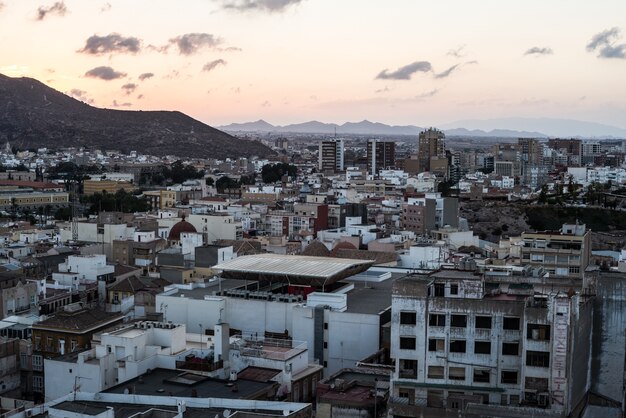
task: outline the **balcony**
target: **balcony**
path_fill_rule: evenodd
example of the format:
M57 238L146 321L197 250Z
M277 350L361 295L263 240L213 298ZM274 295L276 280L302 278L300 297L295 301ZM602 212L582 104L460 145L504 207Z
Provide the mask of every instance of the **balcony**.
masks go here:
M238 350L242 356L251 357L263 358L271 360L286 361L294 357L303 352L307 351L307 343L304 341L298 341L286 339L268 338L251 334L240 334L233 337L236 341L231 344L231 349Z

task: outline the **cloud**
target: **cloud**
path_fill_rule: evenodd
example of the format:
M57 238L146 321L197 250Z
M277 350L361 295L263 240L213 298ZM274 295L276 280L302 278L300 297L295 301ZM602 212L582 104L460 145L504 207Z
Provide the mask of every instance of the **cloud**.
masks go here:
M466 55L462 53L466 46L467 45L462 45L454 49L452 49L447 52L448 57L449 56L452 56L456 58L461 58L465 56Z
M2 10L5 6L4 2L0 1L0 11L2 11Z
M111 4L107 2L101 7L100 11L103 12L107 12L111 10L112 9L112 5Z
M133 93L138 87L138 85L134 83L126 83L128 84L124 84L121 88L126 91L126 95L129 95Z
M128 107L132 106L132 103L128 102L118 103L117 100L113 100L112 105L114 107Z
M137 97L138 100L140 100L144 98L144 95L143 94L139 94Z
M626 44L616 44L617 40L621 39L621 32L619 28L613 26L613 28L605 30L594 35L586 47L587 51L592 52L597 52L597 58L613 58L626 59Z
M209 72L213 70L217 67L221 65L225 65L228 63L222 59L218 59L207 63L203 66L202 71Z
M551 55L554 53L552 49L548 47L539 47L535 46L527 50L524 54L525 55L532 55L536 56L545 55Z
M375 90L375 93L382 93L389 92L390 90L386 85L384 88Z
M45 7L47 6L40 6L37 11L37 20L41 21L45 19L47 15L53 15L64 16L67 12L67 8L63 1L58 1L51 6Z
M154 77L154 73L150 72L146 72L148 73L143 73L138 76L140 77L138 77L140 81L144 81L153 77Z
M66 94L78 100L91 104L95 101L87 96L87 92L76 88L73 88L75 89L71 89L68 93L67 91Z
M461 64L457 64L450 67L444 71L443 72L434 74L434 78L439 79L446 78L452 74L460 65Z
M267 100L265 100L261 105L261 107L271 107L271 103Z
M275 13L276 12L281 12L285 10L289 7L301 3L303 0L221 0L222 6L224 9L228 9L240 11L255 11Z
M117 33L111 33L111 34L104 36L93 35L86 40L86 44L81 50L77 51L86 54L99 55L111 53L126 53L135 54L140 51L142 41L135 37L125 37Z
M396 70L391 72L387 69L385 69L379 73L376 77L376 79L406 80L410 80L413 74L417 72L432 72L432 65L427 61L418 61L399 68Z
M242 50L241 48L232 46L231 47L221 48L216 48L217 51L222 52L241 52Z
M157 49L163 52L166 52L170 46L175 45L181 55L192 55L204 48L214 48L223 42L221 39L211 34L205 33L189 33L170 39L169 44Z
M465 62L465 65L471 65L478 64L480 63L476 60L473 60Z
M100 66L92 69L86 72L84 76L92 78L97 78L108 81L125 77L128 74L116 71L112 68L107 66Z
M440 90L438 89L435 89L428 91L417 95L416 94L415 99L419 99L418 100L432 97L436 95Z

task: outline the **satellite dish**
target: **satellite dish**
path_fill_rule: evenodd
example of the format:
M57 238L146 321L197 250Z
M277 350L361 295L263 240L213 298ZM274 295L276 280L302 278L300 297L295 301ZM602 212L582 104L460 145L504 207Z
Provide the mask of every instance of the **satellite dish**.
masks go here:
M229 409L225 409L223 412L223 417L226 418L230 417L231 413L231 412Z
M290 411L286 409L281 412L283 412L283 416L285 416L285 417L290 415Z

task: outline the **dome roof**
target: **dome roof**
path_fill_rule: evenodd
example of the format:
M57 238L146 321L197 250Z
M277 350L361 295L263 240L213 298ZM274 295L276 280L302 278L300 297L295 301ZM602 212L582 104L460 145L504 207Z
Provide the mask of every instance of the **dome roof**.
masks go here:
M331 256L336 257L337 257L338 252L343 249L348 250L357 250L357 247L352 244L352 243L345 241L341 241L334 247L330 253Z
M301 255L309 256L328 257L330 252L324 244L318 240L314 240L302 251Z
M197 231L195 227L190 223L183 218L180 222L176 223L171 229L168 236L168 241L179 241L182 233L196 233Z

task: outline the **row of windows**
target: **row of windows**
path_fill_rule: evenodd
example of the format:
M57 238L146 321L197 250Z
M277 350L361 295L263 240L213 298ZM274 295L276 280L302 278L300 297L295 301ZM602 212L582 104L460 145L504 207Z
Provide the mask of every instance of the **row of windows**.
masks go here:
M472 371L472 383L491 383L492 378L491 377L492 373L489 369L479 368L474 368ZM519 376L519 372L515 370L502 370L500 374L500 383L505 384L518 384ZM466 367L456 367L450 366L448 369L448 379L453 380L466 381ZM445 366L428 366L427 377L430 379L445 379Z
M457 328L466 328L468 325L467 315L461 314L450 314L450 326ZM521 322L519 317L504 317L502 326L504 330L515 330L519 331ZM475 329L492 329L492 316L475 316ZM446 327L446 314L429 314L429 326Z

